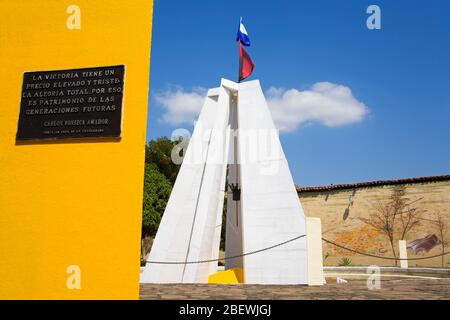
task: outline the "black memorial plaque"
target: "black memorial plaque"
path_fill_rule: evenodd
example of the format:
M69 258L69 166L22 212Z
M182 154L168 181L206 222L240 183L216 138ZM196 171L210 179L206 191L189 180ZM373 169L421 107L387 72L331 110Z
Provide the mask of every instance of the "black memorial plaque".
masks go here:
M124 85L124 65L65 70L28 72L24 73L23 79L20 112L16 140L31 140L76 138L121 137L123 91Z

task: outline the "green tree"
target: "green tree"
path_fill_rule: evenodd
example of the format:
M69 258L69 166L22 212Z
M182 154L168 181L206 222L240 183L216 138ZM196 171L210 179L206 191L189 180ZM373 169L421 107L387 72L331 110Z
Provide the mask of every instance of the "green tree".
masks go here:
M173 185L175 181L181 165L174 164L171 158L172 149L176 146L177 142L172 141L166 137L160 137L155 140L151 140L146 147L146 151L145 160L146 163L154 163L157 167L160 173L161 172Z
M145 166L144 185L143 208L142 237L149 236L154 237L156 233L162 216L168 201L172 188L171 182L159 171L155 163L146 163Z

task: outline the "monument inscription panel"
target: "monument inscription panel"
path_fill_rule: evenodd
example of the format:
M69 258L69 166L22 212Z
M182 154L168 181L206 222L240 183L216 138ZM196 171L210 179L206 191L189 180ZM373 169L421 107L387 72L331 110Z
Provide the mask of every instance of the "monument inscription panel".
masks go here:
M123 65L118 66L98 67L77 69L30 72L24 72L21 96L20 112L16 140L64 139L69 138L121 137L122 107L125 69Z

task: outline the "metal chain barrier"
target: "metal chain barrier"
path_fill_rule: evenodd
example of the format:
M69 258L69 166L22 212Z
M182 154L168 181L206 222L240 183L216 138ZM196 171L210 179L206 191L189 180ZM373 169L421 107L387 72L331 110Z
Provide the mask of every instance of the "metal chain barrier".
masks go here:
M307 235L301 235L280 243L264 248L246 253L238 255L233 256L214 259L201 260L197 261L185 261L187 262L177 261L170 262L168 261L154 261L146 260L147 263L155 264L159 264L176 265L180 264L184 265L189 264L196 264L214 262L222 261L227 260L234 259L255 254L275 248L281 246L299 239L304 237ZM380 256L356 250L334 242L324 238L322 238L323 241L330 244L345 250L356 253L362 255L371 257L376 258L388 260L408 260L406 261L422 260L434 258L444 256L450 253L450 251L435 255L431 256L412 258L402 258L388 257Z
M202 260L198 261L175 262L151 261L146 261L147 263L158 264L171 264L169 265L178 264L193 264L206 263L219 261L233 259L245 256L251 255L265 251L278 247L296 240L304 237L307 235L301 235L275 245L261 249L238 255L227 257L215 259Z
M356 253L362 255L381 259L392 260L408 260L406 261L421 260L430 259L432 258L444 256L450 253L450 251L440 254L436 255L423 257L413 258L405 258L385 257L371 254L363 252L353 249L347 247L336 243L332 241L322 238L322 240L328 243L338 247L342 249Z

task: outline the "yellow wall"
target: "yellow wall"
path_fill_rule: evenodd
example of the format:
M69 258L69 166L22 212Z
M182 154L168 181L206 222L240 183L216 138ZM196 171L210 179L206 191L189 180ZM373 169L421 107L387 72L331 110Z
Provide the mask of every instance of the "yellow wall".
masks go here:
M44 0L1 0L0 5L0 171L0 299L26 298L39 299L105 299L114 298L137 299L139 292L139 254L142 202L144 151L145 146L152 12L152 0L115 1L85 0ZM118 141L85 141L16 145L15 140L20 103L22 76L24 71L37 71L115 65L126 65L124 94L122 139ZM66 25L68 5L77 4L81 10L81 30L69 30ZM67 289L66 282L68 275L65 268L70 265L78 265L81 269L81 289Z

